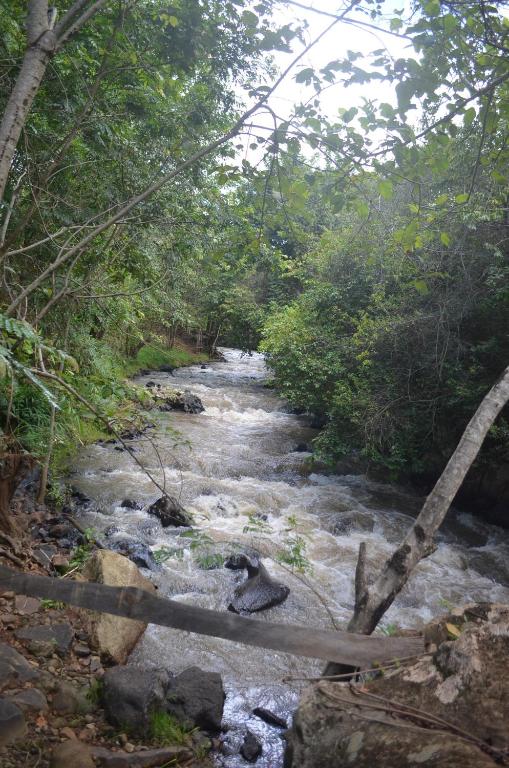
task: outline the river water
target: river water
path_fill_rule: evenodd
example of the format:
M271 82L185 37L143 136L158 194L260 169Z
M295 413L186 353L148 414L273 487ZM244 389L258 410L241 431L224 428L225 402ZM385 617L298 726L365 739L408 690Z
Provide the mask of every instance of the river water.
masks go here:
M292 589L285 603L255 616L273 622L328 628L345 626L353 606L354 574L359 542L367 541L370 567L376 570L400 540L420 508L421 499L393 486L373 482L360 475L327 475L312 471L311 454L294 450L298 444L309 443L316 434L305 417L288 413L282 400L264 385L267 374L261 354L245 355L235 350L223 350L227 361L181 369L174 374L158 373L136 379L141 385L149 380L190 390L201 398L205 406L204 414L156 413L150 439L156 443L159 460L150 442L142 438L132 443L137 456L161 480L162 463L168 492L179 497L186 509L193 513L200 534L191 539L179 529L162 529L158 520L141 511L123 509L119 504L125 497L148 505L161 495L126 452L111 444L96 444L83 450L75 462L72 483L93 500L83 517L99 534L127 535L144 542L166 560L149 576L159 586L159 594L196 605L225 611L236 585L246 574L217 566L222 555L254 546L264 554L263 561L270 573ZM267 725L250 713L260 705L288 718L296 705L302 682L282 682L285 677L306 677L317 673L322 666L319 662L150 625L129 662L163 666L177 673L192 665L222 673L226 692L224 756L218 758L218 765L234 768L247 765L238 753L246 726L262 738L264 749L258 768L277 768L282 762L283 743L280 730ZM438 536L438 550L422 563L384 619L383 626L419 626L448 608L472 601L509 601L509 546L506 532L454 511ZM281 552L301 556L304 573L294 572L277 561Z

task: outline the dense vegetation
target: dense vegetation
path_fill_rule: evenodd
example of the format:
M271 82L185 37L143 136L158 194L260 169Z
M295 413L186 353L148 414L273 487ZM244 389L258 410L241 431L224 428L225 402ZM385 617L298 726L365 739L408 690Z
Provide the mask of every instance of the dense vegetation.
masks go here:
M189 360L178 340L201 340L205 352L220 342L252 349L263 343L278 387L294 406L323 416L327 426L316 443L321 455L333 459L356 450L394 475L435 475L445 462L476 405L507 363L509 300L507 289L509 29L503 3L418 1L409 13L364 0L323 21L337 36L353 25L384 30L408 44L404 57L394 60L383 45L368 56L350 50L317 71L297 61L289 75L308 90L289 118L279 118L266 102L276 81L270 51L298 49L304 34L298 22L277 28L271 17L277 1L217 0L166 3L104 3L52 56L17 142L0 211L3 451L14 453L26 448L39 458L66 452L76 439L93 439L101 426L86 403L110 419L133 394L124 377L139 368ZM0 112L6 115L25 50L25 2L0 3L4 23L0 38ZM334 83L344 87L369 83L372 95L332 118L324 113L319 96ZM509 445L507 421L501 421L491 434L485 460L504 462ZM379 81L395 85L395 103L380 103L375 96ZM65 19L65 4L58 2L57 16ZM258 106L241 116L246 103Z

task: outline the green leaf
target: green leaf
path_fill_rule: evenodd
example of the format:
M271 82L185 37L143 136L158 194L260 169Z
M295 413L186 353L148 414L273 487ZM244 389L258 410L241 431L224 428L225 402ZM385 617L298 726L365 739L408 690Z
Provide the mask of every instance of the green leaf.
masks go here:
M383 180L378 183L377 188L381 196L386 200L391 200L394 194L394 190L392 182L388 180Z
M441 232L440 235L440 240L441 242L444 246L449 247L451 243L451 240L449 234L445 232Z
M476 108L472 107L468 109L467 109L464 114L463 119L464 126L466 127L470 126L476 117L477 114L475 109Z
M298 83L309 83L315 75L314 69L310 67L307 67L298 72L295 77L295 81Z
M411 284L420 295L426 295L430 292L427 284L424 280L420 279L416 279L411 282Z
M469 198L469 194L467 193L462 193L455 196L455 202L459 204L462 204L467 202Z

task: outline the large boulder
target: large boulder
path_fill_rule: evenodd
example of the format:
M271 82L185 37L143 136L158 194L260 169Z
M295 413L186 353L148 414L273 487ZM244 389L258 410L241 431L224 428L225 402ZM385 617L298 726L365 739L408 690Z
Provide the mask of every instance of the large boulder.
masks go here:
M220 673L207 672L195 667L190 667L170 681L166 699L166 710L178 720L184 724L192 727L196 726L208 732L220 732L225 696Z
M172 526L176 527L183 526L188 527L192 525L193 521L191 516L180 504L177 500L169 496L165 495L161 497L148 508L148 513L155 516L160 520L163 527L167 527Z
M112 724L133 733L145 733L149 726L151 713L163 710L165 696L169 681L169 674L163 669L145 669L134 665L125 667L116 667L106 670L103 679L103 705L107 719Z
M410 666L401 666L370 681L354 685L323 680L305 691L287 738L288 744L285 757L286 768L421 768L494 768L509 745L509 606L475 604L433 623L426 630L430 652Z
M119 664L124 664L146 627L144 622L134 620L105 613L96 613L85 611L84 615L86 620L91 644L102 656ZM100 550L95 552L86 564L83 573L84 577L90 581L111 586L139 588L151 593L155 592L155 587L140 572L136 565L122 555L106 550Z

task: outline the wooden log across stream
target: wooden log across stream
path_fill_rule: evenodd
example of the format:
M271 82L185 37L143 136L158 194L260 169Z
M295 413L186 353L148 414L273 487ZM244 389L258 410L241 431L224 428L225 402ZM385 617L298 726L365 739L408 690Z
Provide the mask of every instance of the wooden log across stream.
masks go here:
M421 654L425 651L423 637L383 637L307 628L288 624L278 624L247 618L230 613L206 609L155 596L143 590L132 587L114 587L94 583L73 581L18 572L0 565L0 588L6 591L10 590L19 594L61 601L78 607L111 614L190 632L216 637L249 645L364 668L371 668L375 664Z

